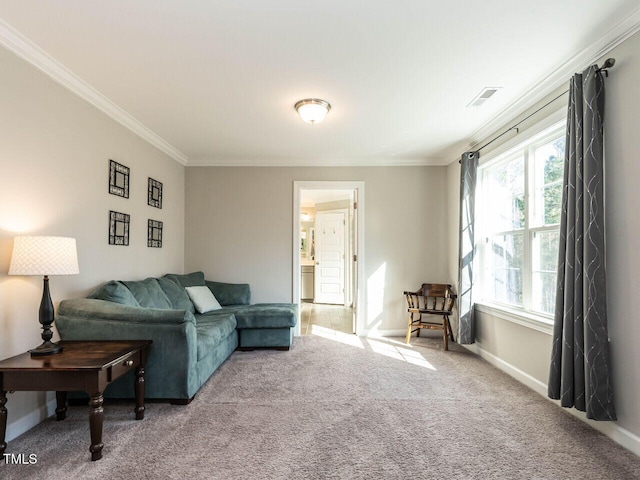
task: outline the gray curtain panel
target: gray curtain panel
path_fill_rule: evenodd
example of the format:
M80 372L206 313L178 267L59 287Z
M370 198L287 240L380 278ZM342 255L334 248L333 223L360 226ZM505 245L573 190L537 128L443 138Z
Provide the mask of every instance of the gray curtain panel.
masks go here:
M464 344L475 343L474 307L472 295L473 279L473 263L476 251L474 235L475 201L476 180L479 152L465 152L462 156L461 161L460 213L459 250L458 308L459 315L458 330L458 344Z
M596 65L571 78L567 129L556 299L552 353L548 391L549 398L560 399L562 407L572 407L586 412L587 418L598 420L616 420L611 383L607 321L605 271L604 174L603 137L604 127L604 80Z

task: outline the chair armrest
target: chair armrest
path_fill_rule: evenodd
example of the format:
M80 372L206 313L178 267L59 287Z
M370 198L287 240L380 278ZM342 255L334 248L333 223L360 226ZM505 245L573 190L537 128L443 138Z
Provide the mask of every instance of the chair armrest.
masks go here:
M416 292L407 291L403 291L406 299L408 309L411 310L419 309L420 305L419 297L421 296L422 291L420 290Z

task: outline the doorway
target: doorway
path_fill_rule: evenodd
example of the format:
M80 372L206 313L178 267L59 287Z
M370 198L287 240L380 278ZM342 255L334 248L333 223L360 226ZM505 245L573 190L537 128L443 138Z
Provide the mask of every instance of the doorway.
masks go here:
M340 305L323 304L313 303L304 300L301 304L299 323L301 327L301 335L317 335L326 336L326 332L330 331L334 336L336 333L347 334L353 334L353 308Z
M296 181L294 185L293 240L293 300L299 304L302 321L303 312L340 310L343 318L347 314L351 316L351 322L346 328L351 333L358 333L362 316L363 296L358 280L363 277L364 226L364 182ZM301 335L301 320L295 328L294 335Z

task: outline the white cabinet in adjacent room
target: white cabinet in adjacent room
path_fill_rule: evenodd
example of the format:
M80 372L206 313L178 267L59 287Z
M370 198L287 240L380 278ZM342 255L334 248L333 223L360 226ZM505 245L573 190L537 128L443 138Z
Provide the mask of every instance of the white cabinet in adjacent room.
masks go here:
M302 265L301 268L301 300L309 300L313 301L314 297L314 265Z

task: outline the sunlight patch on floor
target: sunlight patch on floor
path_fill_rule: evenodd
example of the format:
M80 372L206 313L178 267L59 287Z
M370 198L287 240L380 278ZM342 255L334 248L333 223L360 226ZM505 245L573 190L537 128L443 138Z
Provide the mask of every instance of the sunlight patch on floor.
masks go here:
M360 348L364 349L364 345L358 336L341 332L317 325L311 325L311 330L310 334L336 341L341 343Z
M367 341L373 352L411 364L423 367L431 370L436 371L435 367L418 352L409 348L391 344L386 342L369 339Z
M406 344L403 339L402 341L391 337L375 336L373 337L368 337L370 338L374 338L376 341L388 344L397 344L398 346L402 346L403 348L411 350L413 348L410 344Z

